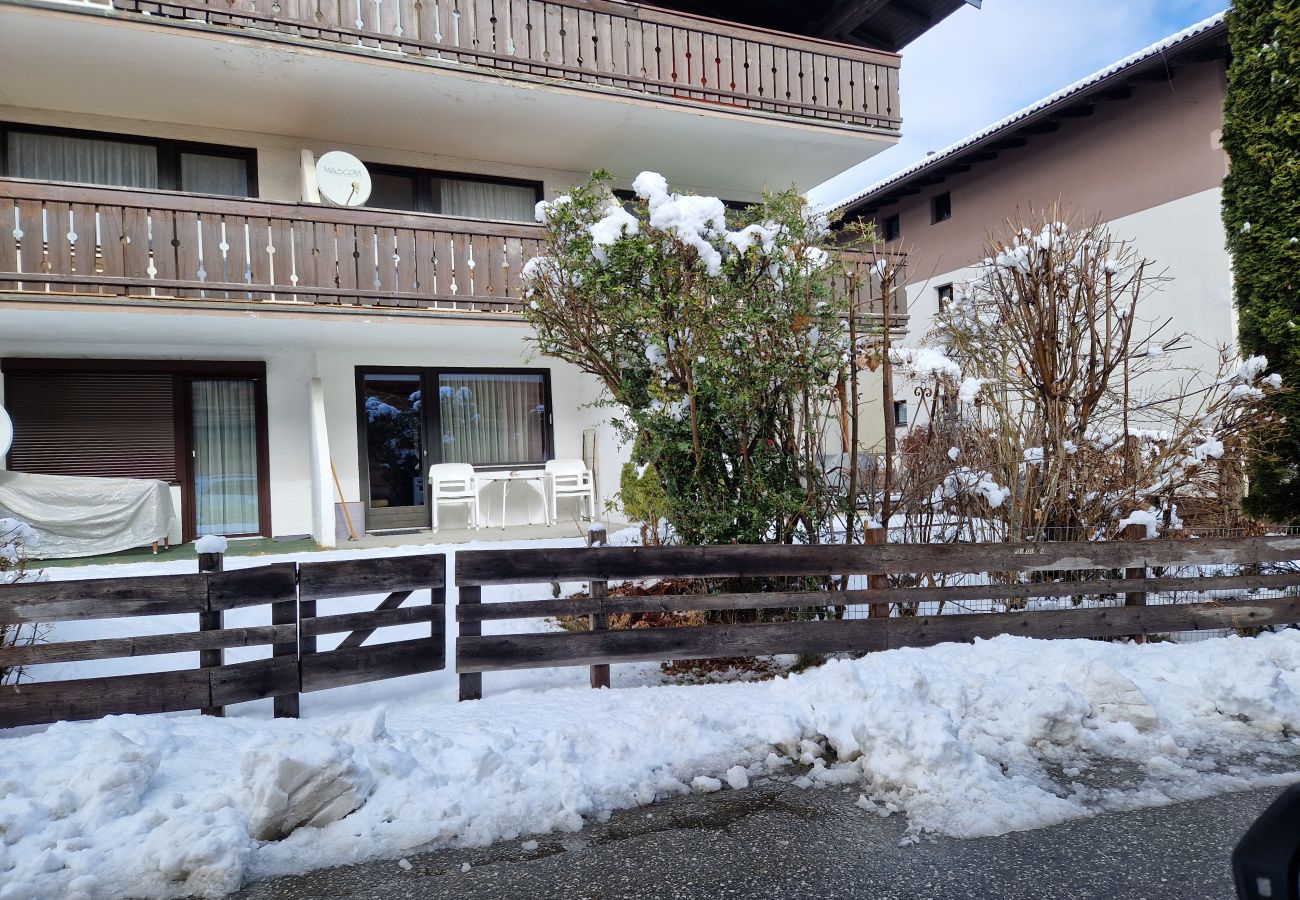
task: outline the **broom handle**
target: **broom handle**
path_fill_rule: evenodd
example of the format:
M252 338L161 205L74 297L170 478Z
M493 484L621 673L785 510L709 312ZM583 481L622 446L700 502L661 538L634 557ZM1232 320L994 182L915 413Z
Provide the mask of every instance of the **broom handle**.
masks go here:
M338 493L344 516L348 529L350 540L357 540L357 536L346 501L343 494L338 474L331 457L330 465L335 485Z

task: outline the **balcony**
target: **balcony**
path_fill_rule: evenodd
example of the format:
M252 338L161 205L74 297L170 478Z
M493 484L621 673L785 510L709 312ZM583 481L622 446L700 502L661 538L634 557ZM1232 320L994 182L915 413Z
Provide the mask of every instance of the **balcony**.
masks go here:
M803 119L893 134L900 128L897 55L619 2L603 0L214 0L112 0L115 9L288 39L383 51L441 64L474 67L504 78L538 78L581 89L629 93L668 102Z
M526 224L252 200L0 179L0 293L20 302L39 299L185 306L195 311L220 307L275 312L327 312L486 318L519 321L522 308L521 269L538 251L542 229ZM843 254L844 271L862 273L855 282L861 310L877 316L882 311L879 285L870 278L871 255ZM892 298L891 315L900 322L905 313L900 290Z

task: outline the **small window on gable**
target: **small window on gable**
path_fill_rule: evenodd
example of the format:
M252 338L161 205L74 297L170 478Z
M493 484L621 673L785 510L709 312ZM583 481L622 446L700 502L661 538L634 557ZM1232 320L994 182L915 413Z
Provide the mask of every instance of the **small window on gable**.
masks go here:
M938 303L938 310L941 312L945 311L952 301L953 297L953 284L946 284L936 288Z
M908 425L908 408L907 401L903 400L894 402L894 425L900 427Z
M951 195L949 191L936 196L932 200L932 222L936 224L947 220L952 217Z
M897 213L882 219L881 232L882 239L886 242L891 242L899 239L901 235L901 226L900 217Z

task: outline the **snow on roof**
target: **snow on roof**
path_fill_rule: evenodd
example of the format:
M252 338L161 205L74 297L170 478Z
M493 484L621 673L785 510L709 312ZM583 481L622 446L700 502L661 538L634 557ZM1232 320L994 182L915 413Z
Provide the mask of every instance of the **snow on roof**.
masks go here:
M969 147L1110 77L1167 51L1188 40L1222 25L1225 20L1225 10L1151 45L1092 74L945 148L890 176L831 205L832 209L842 209L924 170Z

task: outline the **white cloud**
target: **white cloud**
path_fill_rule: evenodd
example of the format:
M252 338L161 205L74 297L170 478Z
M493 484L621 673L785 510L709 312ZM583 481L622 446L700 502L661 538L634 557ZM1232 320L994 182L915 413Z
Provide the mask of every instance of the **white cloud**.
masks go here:
M903 51L902 89L903 137L899 144L809 191L814 200L831 203L880 180L1108 64L1223 9L1227 0L985 0L984 9L963 8Z

